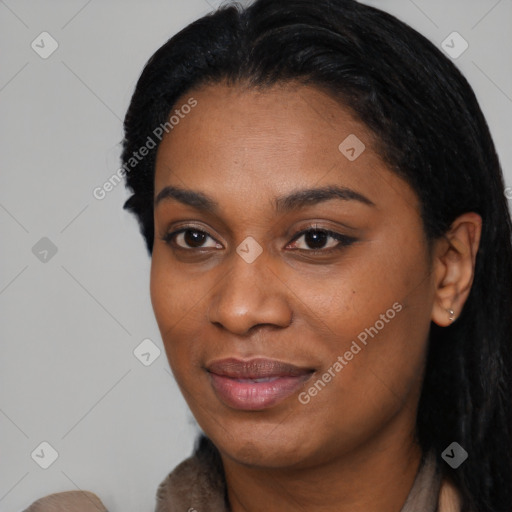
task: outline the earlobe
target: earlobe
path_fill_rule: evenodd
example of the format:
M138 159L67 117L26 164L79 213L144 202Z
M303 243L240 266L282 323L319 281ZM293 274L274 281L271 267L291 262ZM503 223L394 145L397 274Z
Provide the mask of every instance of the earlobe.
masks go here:
M481 216L473 212L469 212L458 217L452 224L449 231L437 241L434 250L433 268L434 272L434 300L431 319L436 324L443 327L451 325L460 314L469 295L473 281L477 254L481 236L482 222Z
M436 297L436 300L433 305L432 311L432 315L431 320L438 325L442 327L446 327L452 324L456 320L459 315L458 311L455 309L457 306L455 305L447 307L444 306L445 301L439 301L439 297ZM452 302L458 302L457 300Z

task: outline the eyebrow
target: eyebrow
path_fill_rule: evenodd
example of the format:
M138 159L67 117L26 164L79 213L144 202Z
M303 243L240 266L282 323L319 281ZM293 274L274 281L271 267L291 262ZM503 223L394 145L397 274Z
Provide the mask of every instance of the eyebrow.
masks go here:
M375 203L360 193L348 188L335 185L329 185L324 187L298 190L284 196L279 196L273 201L273 205L276 212L282 213L300 209L302 207L323 202L334 199L338 199L347 201L354 200L366 205L375 207ZM163 201L174 200L199 210L214 214L218 214L219 210L219 204L212 198L201 192L195 191L174 186L165 186L154 199L154 208Z

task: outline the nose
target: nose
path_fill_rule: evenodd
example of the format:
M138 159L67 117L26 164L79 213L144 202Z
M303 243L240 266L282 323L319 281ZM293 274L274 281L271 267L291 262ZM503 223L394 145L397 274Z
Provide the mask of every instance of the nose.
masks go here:
M215 288L210 300L208 311L208 318L210 322L235 334L243 336L256 326L269 325L276 327L287 327L292 322L292 310L289 303L290 290L287 285L278 275L275 269L270 266L263 254L252 263L248 263L236 253L232 256L231 266L227 274Z

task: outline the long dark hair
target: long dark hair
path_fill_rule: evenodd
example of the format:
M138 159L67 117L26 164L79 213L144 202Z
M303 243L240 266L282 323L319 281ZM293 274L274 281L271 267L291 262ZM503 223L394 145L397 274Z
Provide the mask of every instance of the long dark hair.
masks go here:
M431 241L444 234L458 214L474 211L483 217L483 229L472 290L459 318L450 327L440 328L432 323L426 373L417 420L417 438L424 452L433 450L445 472L453 479L463 495L463 511L504 512L512 511L512 258L511 225L499 160L486 122L471 87L452 62L425 37L387 13L349 0L258 0L250 6L229 5L192 23L164 44L148 61L138 82L125 119L122 160L128 186L133 193L123 206L137 216L150 255L153 247L154 164L158 144L135 165L133 155L154 136L155 128L164 125L180 97L197 86L221 82L262 88L291 81L312 85L330 93L370 128L377 141L377 151L389 167L412 186L421 201L421 213L427 237ZM455 440L469 453L469 458L455 471L440 459L442 451Z

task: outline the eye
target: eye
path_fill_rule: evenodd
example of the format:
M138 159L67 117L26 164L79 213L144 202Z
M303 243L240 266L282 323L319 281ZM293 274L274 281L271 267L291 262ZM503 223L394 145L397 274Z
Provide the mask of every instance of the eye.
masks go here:
M287 247L294 245L292 249L310 252L328 253L332 251L339 250L350 245L356 241L356 239L327 229L321 229L314 227L302 231L295 235L291 243ZM222 248L222 245L217 242L206 232L193 226L185 226L178 230L166 234L161 238L165 243L179 249L187 250L211 248ZM301 238L307 247L296 247ZM208 239L211 240L210 245L205 245Z
M294 249L303 250L309 252L317 252L328 253L334 250L339 250L354 243L356 239L333 231L315 228L309 228L298 233L293 240L295 245L301 238L307 247L293 247Z
M186 250L208 248L222 248L222 246L215 241L209 234L202 230L189 226L164 235L161 240L170 245L176 245L178 248ZM207 239L211 239L214 244L208 245L204 245Z

